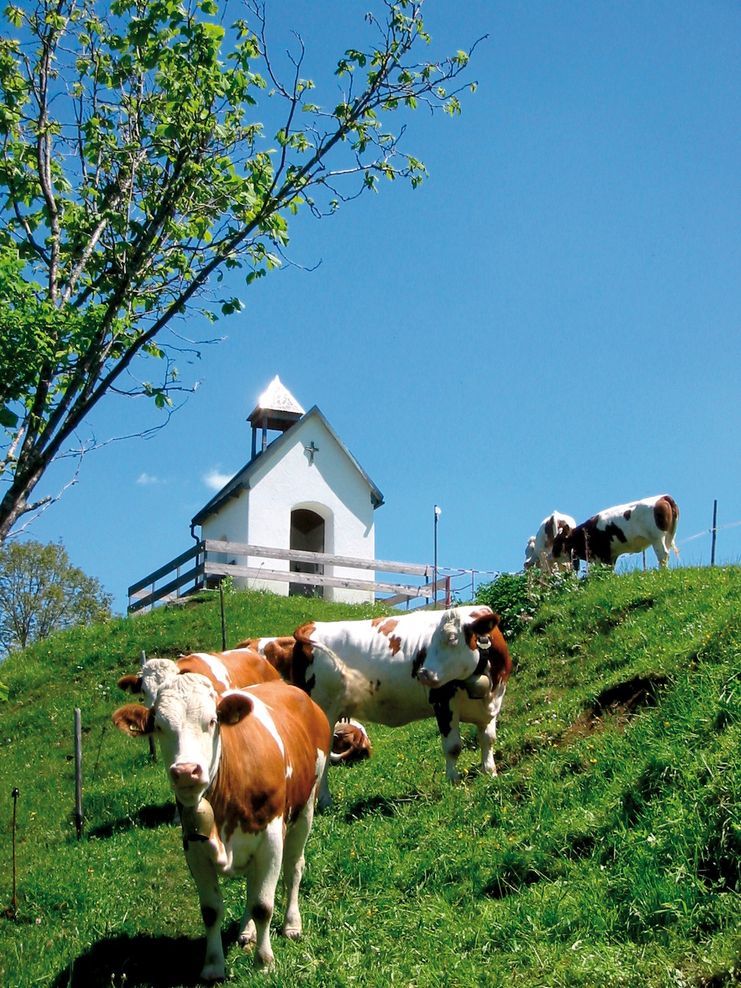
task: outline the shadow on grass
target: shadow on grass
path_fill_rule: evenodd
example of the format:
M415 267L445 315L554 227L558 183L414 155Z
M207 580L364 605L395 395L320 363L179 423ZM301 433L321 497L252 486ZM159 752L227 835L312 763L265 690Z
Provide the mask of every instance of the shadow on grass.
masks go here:
M205 938L154 936L142 934L112 936L99 941L61 970L51 983L51 988L110 988L114 985L124 985L129 988L176 988L200 984L199 975L203 964L205 949ZM223 937L225 954L238 937L238 924L234 923L224 928Z
M176 809L174 803L166 803L159 805L145 806L136 813L130 816L120 818L91 829L87 832L89 837L100 838L108 838L117 833L134 828L155 829L164 825L172 825L175 820L175 813Z
M379 795L364 798L356 801L347 808L344 816L345 822L353 822L368 816L377 816L392 817L396 815L398 810L403 806L420 801L426 801L428 797L418 792L414 792L406 795L390 797Z

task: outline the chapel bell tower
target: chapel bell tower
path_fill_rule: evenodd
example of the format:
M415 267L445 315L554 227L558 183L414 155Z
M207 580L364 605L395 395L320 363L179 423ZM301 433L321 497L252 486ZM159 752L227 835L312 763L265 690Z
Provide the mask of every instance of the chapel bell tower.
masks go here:
M277 374L257 401L257 405L247 418L252 427L252 439L251 456L253 460L258 452L264 452L269 443L268 436L269 431L284 433L304 415L305 411L281 382ZM258 451L258 432L261 433L260 447Z

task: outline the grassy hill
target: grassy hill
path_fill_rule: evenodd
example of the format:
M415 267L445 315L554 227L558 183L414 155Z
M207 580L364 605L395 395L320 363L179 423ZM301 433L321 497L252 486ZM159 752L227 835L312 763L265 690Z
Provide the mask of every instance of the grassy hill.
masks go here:
M258 976L234 942L244 897L240 881L225 882L227 968L233 984L388 987L545 986L716 988L738 982L741 908L739 896L741 757L741 569L729 568L603 575L529 594L523 581L503 585L515 668L500 720L496 780L477 776L473 729L465 727L464 784L449 788L433 721L398 729L370 726L375 756L363 765L333 769L334 809L318 817L309 841L302 897L305 937L298 944L275 937L276 971ZM162 764L150 764L147 748L114 730L109 714L126 699L115 687L118 676L137 667L140 651L165 656L221 645L219 597L206 594L189 604L67 633L10 658L0 669L10 699L0 705L0 982L6 988L192 985L202 961L203 931ZM288 633L309 616L328 618L371 613L312 600L232 593L226 597L227 641L248 635ZM78 843L73 822L72 710L83 710L86 833ZM1 914L11 902L11 789L20 788L17 810L18 917Z

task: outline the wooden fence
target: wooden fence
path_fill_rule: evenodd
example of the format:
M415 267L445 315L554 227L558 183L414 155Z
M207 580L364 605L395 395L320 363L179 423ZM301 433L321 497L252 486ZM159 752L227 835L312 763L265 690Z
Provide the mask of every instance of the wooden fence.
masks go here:
M430 565L363 559L297 550L289 550L214 540L204 540L128 587L128 613L139 611L160 602L171 602L201 589L217 586L222 579L229 577L265 582L286 583L318 588L329 587L367 591L392 606L421 598L426 602L437 599L438 592L443 591L447 606L450 601L450 575L433 580L434 570ZM223 561L236 557L272 559L289 561L289 569L275 569ZM418 578L421 582L417 584L362 578L363 571ZM359 577L325 575L322 571L325 566L361 571ZM290 570L290 564L311 567L312 571Z

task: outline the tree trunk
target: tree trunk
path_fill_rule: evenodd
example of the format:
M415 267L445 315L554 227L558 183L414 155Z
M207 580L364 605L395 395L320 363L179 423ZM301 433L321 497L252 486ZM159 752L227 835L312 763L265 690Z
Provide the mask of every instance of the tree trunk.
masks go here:
M17 522L23 515L52 499L43 499L35 504L29 504L29 498L42 476L47 465L42 458L36 465L34 469L24 469L19 465L13 482L4 495L0 504L0 544L5 542Z

